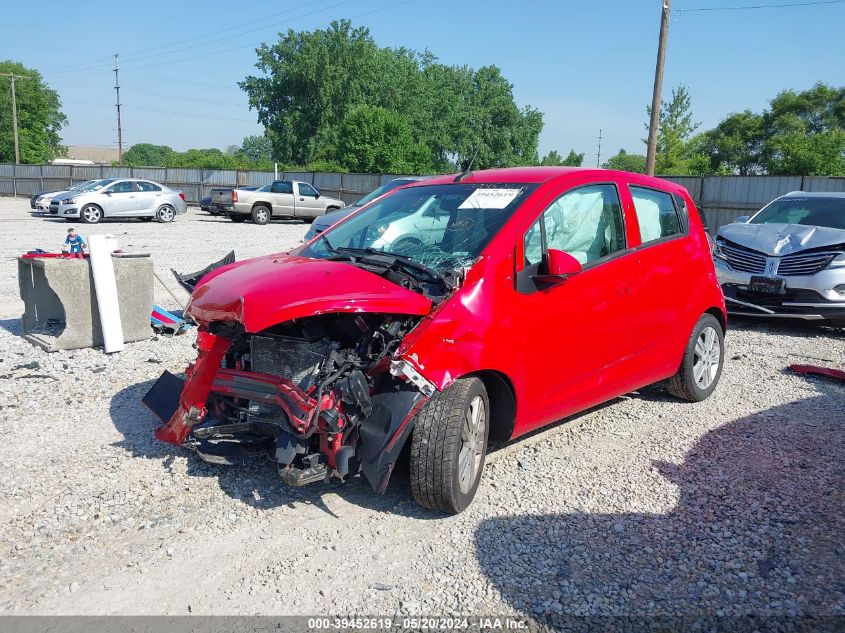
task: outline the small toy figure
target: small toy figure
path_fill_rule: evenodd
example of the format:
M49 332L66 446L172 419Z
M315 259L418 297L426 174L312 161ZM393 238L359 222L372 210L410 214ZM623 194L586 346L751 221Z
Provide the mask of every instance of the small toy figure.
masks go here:
M82 254L87 245L81 236L77 234L74 228L69 228L67 237L64 243L62 250L63 253L78 254Z

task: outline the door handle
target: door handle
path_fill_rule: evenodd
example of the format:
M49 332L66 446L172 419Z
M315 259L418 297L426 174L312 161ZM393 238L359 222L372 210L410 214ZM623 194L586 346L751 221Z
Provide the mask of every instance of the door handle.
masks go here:
M299 200L300 201L304 201L305 199L304 197L300 197Z

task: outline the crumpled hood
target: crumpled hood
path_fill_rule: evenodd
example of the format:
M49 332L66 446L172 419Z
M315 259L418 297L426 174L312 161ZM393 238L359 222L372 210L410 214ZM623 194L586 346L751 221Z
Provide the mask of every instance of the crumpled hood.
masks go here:
M758 224L735 223L720 227L717 235L746 247L763 252L771 256L781 256L807 249L845 244L845 230L792 224Z
M258 332L272 325L298 318L336 312L367 312L391 314L425 315L432 309L431 301L420 294L395 285L379 276L346 263L278 254L239 262L216 269L202 278L193 292L188 313L201 323L232 320L241 322L248 332Z

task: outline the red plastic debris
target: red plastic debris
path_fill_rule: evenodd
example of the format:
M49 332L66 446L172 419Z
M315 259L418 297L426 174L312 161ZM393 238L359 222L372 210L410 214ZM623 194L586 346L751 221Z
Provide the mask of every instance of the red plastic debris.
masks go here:
M828 377L845 382L845 370L824 367L809 365L794 364L787 367L794 372L803 375L814 375Z

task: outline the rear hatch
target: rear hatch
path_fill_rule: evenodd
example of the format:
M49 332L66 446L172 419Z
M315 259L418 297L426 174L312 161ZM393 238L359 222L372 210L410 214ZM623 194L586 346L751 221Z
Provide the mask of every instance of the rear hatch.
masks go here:
M210 193L211 197L210 204L220 206L231 206L232 202L231 194L232 190L231 188L213 188Z

